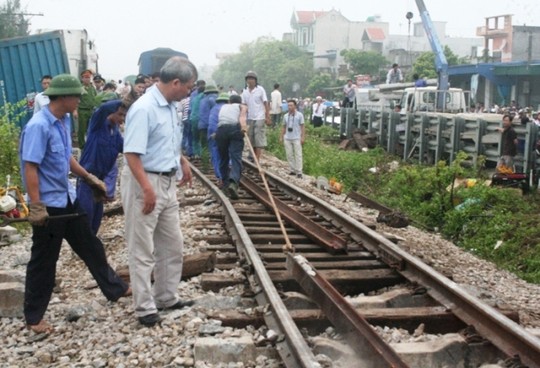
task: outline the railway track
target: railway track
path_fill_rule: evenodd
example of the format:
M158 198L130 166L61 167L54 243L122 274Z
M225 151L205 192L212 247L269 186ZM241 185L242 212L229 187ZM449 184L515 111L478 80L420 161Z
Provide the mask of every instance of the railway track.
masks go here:
M210 244L208 249L218 252L217 268L225 270L241 265L245 272L242 278L225 278L218 275L204 274L201 279L201 286L208 291L239 284L245 284L245 294L253 296L264 311L250 316L233 310L221 310L213 317L230 326L265 325L275 333L274 345L286 367L320 367L305 337L306 333L318 333L331 324L354 353L353 361L367 367L399 367L414 366L398 351L379 336L372 326L386 326L405 329L411 332L421 326L425 332L449 334L460 332L469 344L493 345L493 349L481 350L507 360L509 366L540 367L540 341L517 325L517 313L497 310L479 301L453 282L406 253L390 240L377 232L368 224L363 224L283 179L271 174L265 173L286 229L287 237L293 247L293 252L282 252L286 241L261 183L260 176L253 166L246 162L238 200L230 201L213 183L214 179L194 167L193 171L212 194L212 200L220 203L219 210L204 214L208 219L204 228L222 229L223 233L203 237ZM376 294L385 301L378 304L362 303L362 294ZM469 361L482 363L494 358L480 356L468 357Z

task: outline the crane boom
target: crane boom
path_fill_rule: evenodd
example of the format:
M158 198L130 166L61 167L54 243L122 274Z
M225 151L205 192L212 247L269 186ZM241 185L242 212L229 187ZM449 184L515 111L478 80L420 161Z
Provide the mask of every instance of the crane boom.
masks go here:
M437 108L443 108L444 104L445 92L449 90L448 71L448 63L444 53L444 51L435 30L431 19L423 0L415 0L420 13L421 20L432 50L435 55L435 65L438 75L438 89L443 92L438 95Z

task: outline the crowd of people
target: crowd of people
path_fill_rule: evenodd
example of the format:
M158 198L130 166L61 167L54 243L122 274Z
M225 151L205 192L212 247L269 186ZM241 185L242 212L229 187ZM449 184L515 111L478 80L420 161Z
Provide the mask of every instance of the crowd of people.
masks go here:
M79 78L64 74L54 76L46 75L41 79L43 91L35 96L33 115L21 133L20 154L23 183L28 194L33 240L25 287L24 314L27 328L37 333L50 333L54 327L44 318L54 285L56 264L64 238L84 262L108 300L115 301L122 297L132 297L135 314L140 324L152 327L160 321L158 310L179 309L193 304L192 300L182 300L178 297L177 288L182 273L183 255L183 239L180 228L176 187L191 183L189 160L201 160L203 149L208 151L218 184L231 199L237 199L245 142L252 146L255 160L259 160L267 144L266 129L272 127L280 129L292 175L302 178L302 146L305 141L304 117L295 99L287 100L285 110L279 84L275 84L269 100L254 71L248 71L245 76L245 88L238 94L231 85L226 93L200 79L196 68L189 60L174 56L166 62L157 75L150 76L140 75L132 82L108 82L100 75L84 69ZM116 162L121 153L126 163L121 173L120 190L125 216L125 231L131 285L126 284L109 265L103 245L98 236L103 214L103 203L114 199L119 172ZM320 127L325 106L318 96L311 107L313 124ZM69 179L70 173L78 177L75 186ZM78 146L81 155L76 159L73 151Z
M153 326L161 320L158 311L165 309L177 309L192 305L193 301L180 299L177 292L183 265L183 239L179 224L177 185L191 185L192 176L189 161L202 160L203 149L207 151L219 185L227 196L237 200L245 143L253 147L253 160L260 160L267 145L267 129L272 127L280 130L280 140L284 146L291 175L303 179L303 159L302 148L306 140L306 121L308 117L314 127L322 126L327 105L320 95L313 99L289 99L284 102L279 83L275 84L269 100L265 88L259 84L257 72L249 71L245 74L245 88L238 94L231 85L227 92L198 78L197 69L189 60L174 56L166 62L159 73L151 76L140 75L133 81L116 84L89 70L82 71L79 78L64 74L55 76L45 75L41 80L43 91L36 96L33 116L23 129L20 142L21 172L29 200L29 219L33 232L31 254L26 276L24 312L27 327L37 333L49 333L54 329L44 318L54 285L56 264L64 238L85 263L106 298L112 301L132 296L135 315L143 326ZM117 158L122 153L125 161L120 182L121 199L125 216L125 229L131 285L126 284L108 264L103 244L97 236L103 215L103 203L114 199L118 175ZM512 126L512 114L505 114L503 118L503 147L501 165L512 166L517 138ZM343 88L344 106L350 105L357 88L350 79ZM73 154L74 139L82 151L78 160ZM70 172L79 178L75 186L69 179ZM532 123L540 125L540 113Z

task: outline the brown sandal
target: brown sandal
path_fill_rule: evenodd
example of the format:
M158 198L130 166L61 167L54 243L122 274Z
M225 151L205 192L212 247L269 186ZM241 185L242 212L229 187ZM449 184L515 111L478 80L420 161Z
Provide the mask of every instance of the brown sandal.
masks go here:
M27 324L27 329L37 334L41 334L44 333L48 334L53 332L54 330L53 326L43 320L42 320L37 324L33 325Z

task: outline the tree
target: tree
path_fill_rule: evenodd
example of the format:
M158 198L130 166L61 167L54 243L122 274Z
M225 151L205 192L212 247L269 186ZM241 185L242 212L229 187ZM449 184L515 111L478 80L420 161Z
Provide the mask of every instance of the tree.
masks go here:
M241 45L240 52L225 59L212 76L216 83L223 85L233 85L237 87L245 85L244 77L247 71L252 70L258 74L258 83L264 87L270 93L275 83L279 83L283 96L298 97L304 94L305 89L314 73L311 58L298 47L288 41L278 41L272 38L261 37L255 41Z
M20 0L8 0L5 4L0 6L0 39L10 38L20 36L25 36L29 34L29 22L24 15L25 10L21 8Z
M340 54L344 57L344 59L349 65L349 67L353 75L360 74L367 74L373 76L379 76L381 67L385 67L389 63L387 59L379 53L371 51L364 51L353 49L348 49L346 50L342 50Z
M408 79L412 80L412 75L417 74L423 78L437 78L438 76L437 71L435 67L435 54L432 52L424 52L417 58L413 64L412 73L410 74ZM444 54L447 60L449 66L454 65L462 64L464 60L460 60L457 55L456 56L446 44L444 47Z
M306 89L306 96L315 96L320 95L324 98L331 100L340 99L342 94L342 82L334 79L331 75L324 73L318 73L311 79Z

